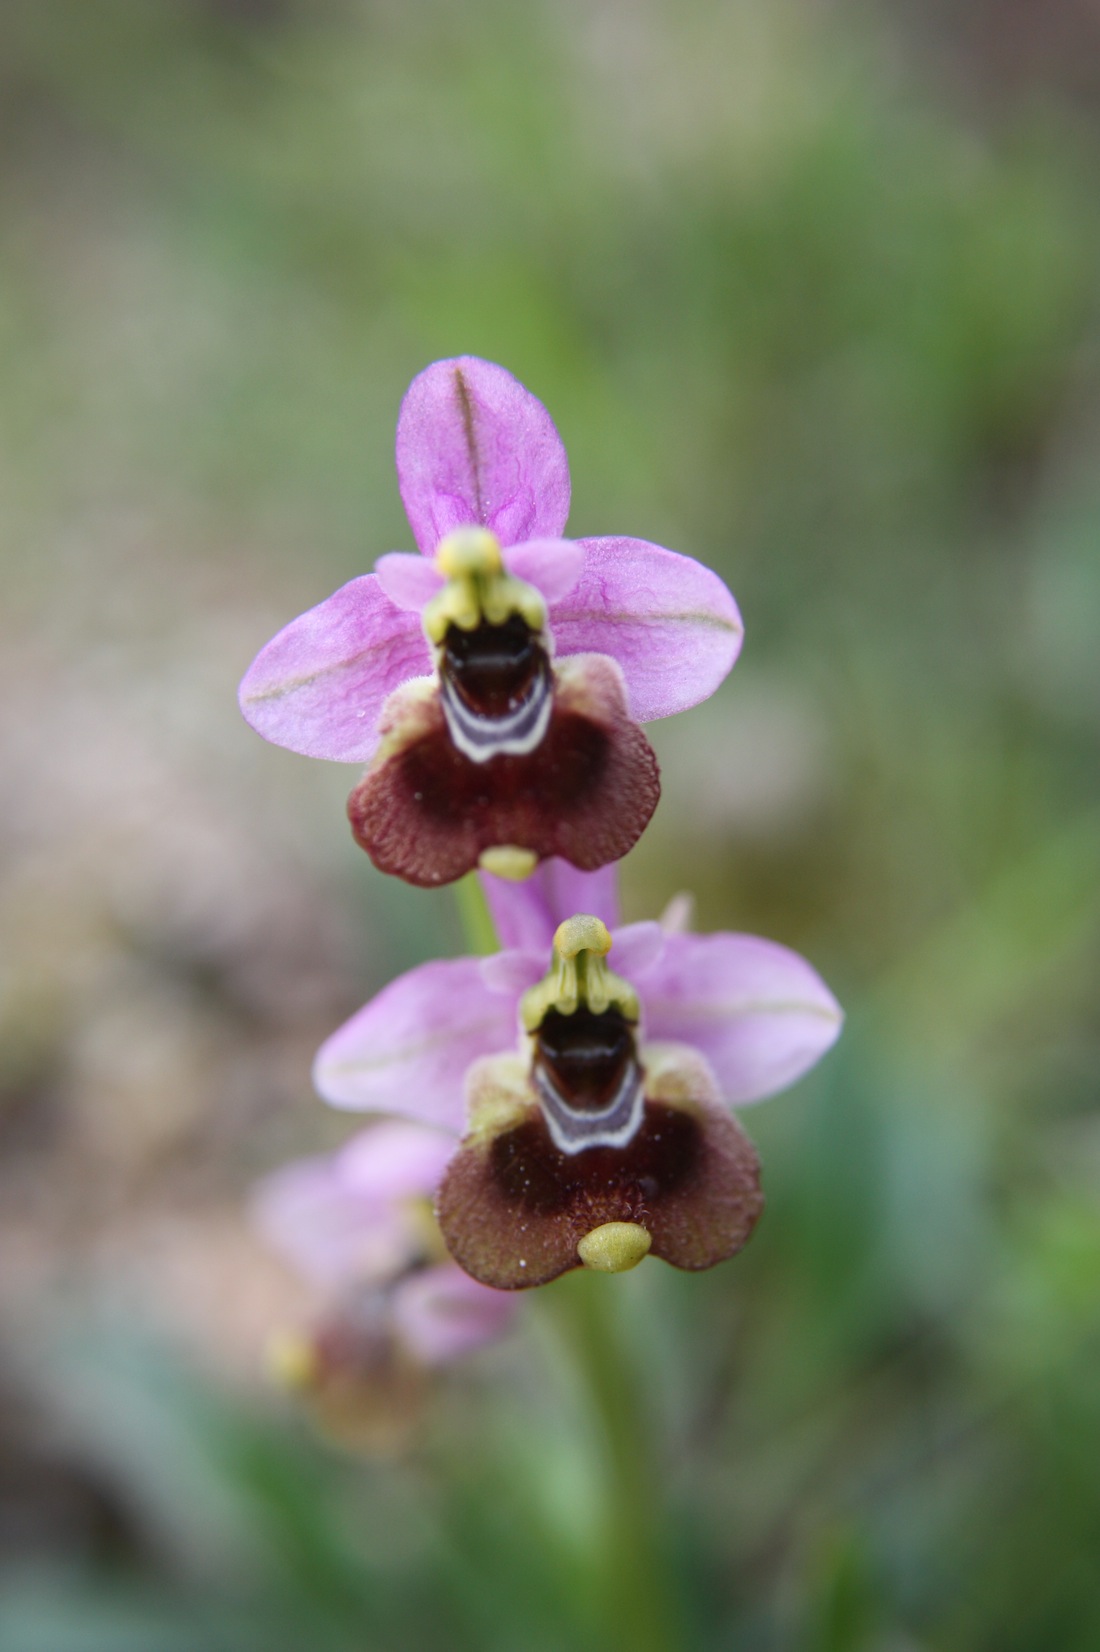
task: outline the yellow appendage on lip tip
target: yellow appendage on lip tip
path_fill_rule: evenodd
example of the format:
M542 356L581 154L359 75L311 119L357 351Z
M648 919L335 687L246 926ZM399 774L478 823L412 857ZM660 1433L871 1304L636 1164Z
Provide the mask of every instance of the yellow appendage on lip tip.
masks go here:
M620 1273L634 1269L650 1251L652 1242L649 1232L639 1224L624 1222L610 1222L593 1229L578 1242L577 1251L584 1266L590 1270L608 1273Z
M538 857L533 851L512 845L501 845L484 850L479 857L479 867L484 871L508 881L521 882L531 876L538 864Z

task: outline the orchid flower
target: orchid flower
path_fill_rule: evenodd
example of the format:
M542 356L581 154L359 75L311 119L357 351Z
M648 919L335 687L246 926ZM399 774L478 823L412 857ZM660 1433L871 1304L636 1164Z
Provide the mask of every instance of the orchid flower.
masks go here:
M397 1115L438 1130L448 1158L436 1191L436 1212L450 1255L477 1281L506 1290L541 1284L578 1265L620 1272L651 1252L680 1268L701 1270L733 1254L747 1241L762 1207L756 1152L729 1110L782 1090L812 1066L837 1037L842 1017L836 1001L806 960L779 944L747 935L681 933L653 921L618 927L614 868L587 875L551 859L524 885L484 878L504 950L490 957L429 962L394 981L320 1048L313 1075L320 1095L339 1108Z
M552 855L590 871L621 857L634 845L655 809L660 789L656 760L639 724L688 708L709 696L732 668L743 632L734 599L716 574L690 558L633 537L561 538L569 510L570 478L564 447L544 406L501 367L470 356L434 363L414 380L403 401L397 426L396 457L400 492L420 554L392 553L285 628L262 649L241 683L240 702L246 720L265 738L302 754L370 766L347 803L354 836L379 868L423 887L450 882L479 865L518 878Z
M256 1225L271 1245L322 1298L321 1314L308 1329L283 1334L276 1343L278 1365L285 1376L311 1395L330 1431L345 1435L348 1416L376 1421L417 1392L422 1371L444 1365L500 1337L511 1323L513 1303L476 1282L448 1258L429 1204L451 1149L440 1133L399 1120L366 1129L335 1154L292 1162L269 1176L258 1186L252 1206Z

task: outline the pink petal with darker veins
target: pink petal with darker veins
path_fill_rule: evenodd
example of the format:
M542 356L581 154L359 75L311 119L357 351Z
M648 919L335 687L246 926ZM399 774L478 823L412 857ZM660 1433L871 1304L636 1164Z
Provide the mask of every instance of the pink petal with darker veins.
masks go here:
M465 1127L464 1088L465 1070L479 1057L511 1048L515 1038L515 1004L485 987L476 957L426 963L392 982L323 1044L314 1063L314 1083L321 1096L337 1108L402 1116L459 1135Z
M812 967L800 955L774 942L753 936L721 933L709 935L666 935L663 956L644 982L643 997L647 1040L679 1042L693 1046L707 1058L717 1077L724 1101L735 1106L758 1100L788 1086L814 1065L838 1037L843 1018L839 1005Z
M568 516L570 487L567 459L559 435L543 405L505 369L473 356L435 362L414 379L403 401L397 426L396 459L400 492L418 548L431 557L444 536L459 527L477 525L490 529L504 546L561 534Z
M567 595L551 607L550 622L558 656L591 651L610 655L618 661L626 678L631 716L642 723L684 710L710 697L731 669L740 650L743 630L736 603L719 576L695 560L639 539L604 537L578 540L586 553L583 574Z
M429 673L432 659L417 614L400 610L384 592L374 575L365 575L353 580L285 627L257 655L239 687L240 707L247 722L267 740L304 755L360 764L370 760L378 744L377 722L383 703L392 691L411 678Z

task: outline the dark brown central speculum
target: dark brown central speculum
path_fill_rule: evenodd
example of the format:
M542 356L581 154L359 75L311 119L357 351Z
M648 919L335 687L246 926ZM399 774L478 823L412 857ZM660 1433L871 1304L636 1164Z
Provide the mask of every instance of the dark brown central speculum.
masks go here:
M684 1187L696 1172L703 1142L699 1122L694 1115L659 1103L646 1104L636 1132L625 1147L598 1146L579 1154L563 1153L552 1138L545 1119L533 1118L494 1140L490 1154L490 1172L496 1188L505 1201L545 1215L570 1210L587 1212L590 1218L580 1223L582 1231L606 1221L646 1221L648 1209Z
M511 615L503 624L495 625L483 622L471 630L463 630L454 625L449 626L443 642L441 672L468 708L478 716L495 719L516 710L530 694L545 664L545 652L524 620L518 615Z
M532 1074L542 1110L553 1139L563 1152L573 1154L592 1147L624 1145L637 1129L642 1109L642 1075L637 1056L632 1024L616 1006L597 1014L582 1004L571 1015L550 1009L535 1034Z
M545 1017L536 1036L535 1062L551 1076L558 1091L577 1111L587 1112L605 1109L619 1089L635 1056L633 1032L621 1011L613 1008L602 1014L595 1014L585 1007L579 1007L571 1016L552 1009Z
M442 703L452 741L465 755L480 763L497 754L522 754L535 748L546 732L552 701L552 681L547 650L520 614L513 614L500 624L481 623L468 631L452 624L445 633L439 659Z

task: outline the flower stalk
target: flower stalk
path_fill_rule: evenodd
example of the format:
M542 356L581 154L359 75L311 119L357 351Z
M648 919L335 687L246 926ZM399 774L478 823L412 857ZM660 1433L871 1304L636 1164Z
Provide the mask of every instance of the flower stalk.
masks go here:
M596 1564L602 1611L601 1642L614 1652L670 1652L683 1646L667 1544L667 1520L654 1441L655 1425L645 1396L642 1372L624 1333L618 1284L594 1276L587 1268L562 1280L545 1296L561 1340L577 1372L589 1412L601 1473L600 1543Z
M591 1273L627 1271L633 1260L610 1269L586 1258L585 1268L563 1279L547 1298L562 1345L574 1369L589 1416L601 1471L599 1523L600 1551L595 1560L602 1614L601 1637L611 1652L671 1652L683 1643L675 1631L674 1596L663 1535L666 1525L656 1457L652 1447L653 1430L637 1366L623 1334L620 1305L614 1286L592 1277ZM482 881L473 873L456 884L456 899L468 947L474 954L492 954L500 945ZM648 1240L634 1260L640 1261L649 1247Z
M456 882L453 887L460 924L470 954L477 956L490 956L500 948L497 931L482 883L476 873L471 872Z

